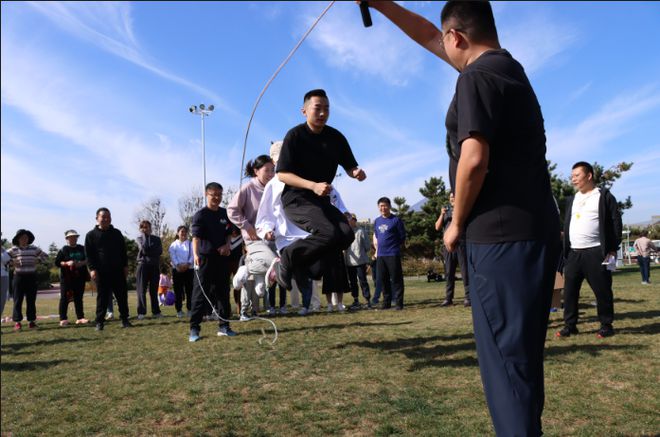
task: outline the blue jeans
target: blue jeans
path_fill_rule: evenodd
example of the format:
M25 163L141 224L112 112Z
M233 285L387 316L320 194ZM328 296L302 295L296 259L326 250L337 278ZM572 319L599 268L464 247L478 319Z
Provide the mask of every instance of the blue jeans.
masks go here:
M650 282L650 257L637 256L637 261L640 266L640 269L643 283L644 282Z

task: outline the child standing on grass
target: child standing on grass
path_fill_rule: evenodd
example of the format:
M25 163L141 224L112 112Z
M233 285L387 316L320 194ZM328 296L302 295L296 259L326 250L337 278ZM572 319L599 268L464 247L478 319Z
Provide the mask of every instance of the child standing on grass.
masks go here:
M158 295L160 304L158 305L163 306L166 299L167 292L172 288L172 282L169 276L169 270L167 265L161 265L160 271L158 291Z

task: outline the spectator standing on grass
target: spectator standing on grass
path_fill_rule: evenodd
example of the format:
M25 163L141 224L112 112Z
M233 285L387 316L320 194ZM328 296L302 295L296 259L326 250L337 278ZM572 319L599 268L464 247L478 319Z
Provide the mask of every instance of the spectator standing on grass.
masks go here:
M460 265L460 270L465 291L465 295L463 305L468 308L471 304L469 294L469 277L467 265L467 258L465 238L463 235L456 250L452 252L448 251L446 247L443 246L446 283L446 296L440 306L444 307L453 305L454 294L456 278L456 270L457 264ZM449 196L450 206L441 208L441 213L435 224L436 231L442 230L443 234L448 228L451 223L453 215L453 208L455 200L453 191Z
M1 255L0 266L0 318L4 312L5 305L8 299L9 291L9 282L8 265L11 259L10 255L8 253L5 249L4 246L0 246Z
M158 236L152 235L152 224L147 220L141 220L139 224L140 233L136 239L138 248L136 276L136 288L138 304L137 307L137 316L138 320L142 320L146 317L147 309L146 294L149 293L151 308L154 319L163 317L160 308L158 296L159 277L160 275L160 257L163 251L161 239Z
M37 264L46 262L47 258L47 254L37 247L32 245L35 238L31 231L23 229L19 229L12 240L13 247L7 250L14 268L13 285L13 296L14 300L13 319L15 323L14 330L19 331L23 328L21 322L23 319L22 306L24 298L26 302L26 314L29 329L37 328L36 320L37 276L36 272Z
M637 261L640 268L642 279L642 285L650 285L650 253L652 250L657 251L658 249L648 237L648 230L643 230L639 238L635 240L633 246L637 254Z
M182 225L177 228L177 239L173 241L168 249L172 266L172 277L175 296L175 308L177 312L177 317L183 317L183 301L185 297L187 311L190 318L192 288L193 290L193 258L192 243L188 238L188 228Z
M354 301L350 308L355 309L360 309L358 283L368 308L371 308L371 298L370 289L367 278L367 266L369 262L369 253L371 249L371 243L369 238L366 233L358 224L356 215L351 213L349 219L349 223L353 229L355 234L355 238L350 247L344 251L351 294Z
M381 309L390 309L394 301L395 310L402 310L404 306L404 284L401 257L401 251L406 239L406 234L403 222L395 215L391 213L391 200L387 197L381 197L377 203L380 214L374 221L374 230L373 243L376 248L377 258L377 275L383 287L383 301Z
M615 267L616 254L621 242L622 222L617 201L608 190L596 187L593 167L589 163L581 161L572 166L571 181L577 192L574 196L566 199L566 211L564 223L564 255L566 259L564 270L564 328L556 333L556 337L567 337L577 333L579 291L585 278L596 296L597 311L600 327L596 336L603 338L614 335L613 323L614 309L611 269Z
M112 218L108 208L102 207L96 211L97 226L87 233L85 241L85 253L90 271L91 279L95 282L97 290L96 309L96 330L101 332L104 328L106 311L114 293L116 298L123 329L133 326L129 321L129 312L127 291L128 260L126 246L123 234L111 224Z
M83 299L86 283L89 279L89 273L87 267L87 263L84 246L77 244L79 236L76 230L68 230L64 233L67 244L61 248L57 254L54 265L60 268L60 300L59 304L60 326L66 326L69 324L67 315L69 303L73 301L77 319L75 324L86 324L90 321L84 318L83 303Z
M459 71L455 93L446 116L450 158L449 175L455 202L452 222L444 235L444 244L450 252L456 250L465 233L471 283L470 292L478 359L486 397L496 434L503 436L542 436L541 418L544 404L543 355L552 291L559 250L559 221L552 195L546 156L546 138L540 106L523 68L500 44L490 2L447 1L440 15L441 31L429 21L394 2L368 2L405 32L410 38Z

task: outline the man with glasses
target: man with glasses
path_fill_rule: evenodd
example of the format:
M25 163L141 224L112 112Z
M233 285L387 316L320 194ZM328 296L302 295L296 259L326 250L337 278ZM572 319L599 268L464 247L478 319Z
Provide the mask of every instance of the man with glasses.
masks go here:
M559 254L559 229L558 214L553 200L545 155L546 149L543 119L538 101L521 65L505 50L500 47L491 6L488 2L448 1L441 12L441 31L429 21L393 2L379 1L368 4L388 18L416 42L457 69L460 73L446 119L450 157L450 184L456 198L452 222L443 236L445 245L450 251L455 251L464 232L469 263L470 290L476 346L486 398L497 435L542 435L541 418L544 402L543 353L554 278Z

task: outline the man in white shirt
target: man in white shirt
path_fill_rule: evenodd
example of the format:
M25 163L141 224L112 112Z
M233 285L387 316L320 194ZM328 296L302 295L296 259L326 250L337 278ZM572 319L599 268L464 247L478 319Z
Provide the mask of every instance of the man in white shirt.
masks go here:
M599 339L614 335L613 322L614 311L613 306L612 275L608 267L611 259L616 259L616 252L620 246L622 225L621 216L616 199L607 189L601 189L595 186L593 166L586 162L578 162L572 167L571 182L577 190L575 196L568 198L564 227L564 254L566 258L564 273L565 284L564 291L564 328L556 333L556 337L568 337L572 334L577 334L578 308L579 293L582 282L586 278L596 297L598 318L601 326L597 333Z

